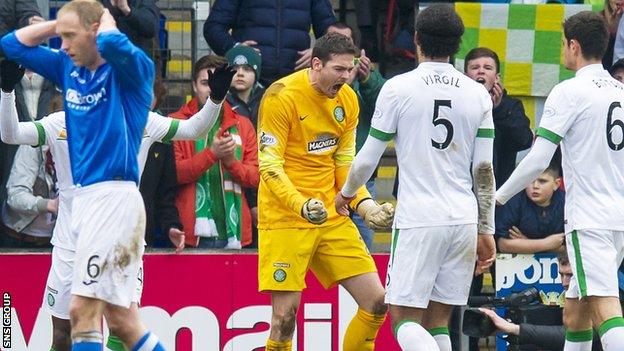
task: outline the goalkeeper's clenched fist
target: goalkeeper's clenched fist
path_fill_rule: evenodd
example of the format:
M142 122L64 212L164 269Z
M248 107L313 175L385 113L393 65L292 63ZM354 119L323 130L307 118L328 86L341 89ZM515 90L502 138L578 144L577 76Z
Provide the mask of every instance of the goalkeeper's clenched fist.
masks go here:
M317 199L312 198L305 202L301 210L301 214L308 222L319 225L323 223L327 220L327 211L322 201Z
M359 203L355 210L356 213L361 216L368 227L375 230L386 229L392 226L394 215L394 208L392 204L388 203L379 204L371 198L363 200Z

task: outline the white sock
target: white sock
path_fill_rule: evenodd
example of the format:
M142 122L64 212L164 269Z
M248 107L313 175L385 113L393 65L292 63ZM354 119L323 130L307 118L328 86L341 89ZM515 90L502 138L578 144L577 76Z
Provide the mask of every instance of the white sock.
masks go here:
M600 332L602 345L605 351L624 350L624 319L621 317L617 317L606 321L600 328Z
M403 351L438 351L440 350L435 340L427 330L417 323L412 321L402 321L396 331L396 339Z
M579 342L575 342L567 340L565 342L563 351L591 351L592 347L592 341Z
M450 338L449 334L438 334L433 336L433 337L437 344L440 350L441 351L452 351L451 341Z
M565 342L563 351L591 351L592 347L593 330L589 329L584 331L566 331Z

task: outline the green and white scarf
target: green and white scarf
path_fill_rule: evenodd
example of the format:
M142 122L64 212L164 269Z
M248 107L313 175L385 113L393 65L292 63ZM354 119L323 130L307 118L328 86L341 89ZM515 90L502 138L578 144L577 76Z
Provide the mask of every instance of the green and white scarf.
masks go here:
M196 184L196 212L195 234L201 237L215 237L228 242L226 248L233 249L241 249L242 221L242 204L241 187L235 181L231 174L224 169L219 161L207 170L200 178ZM211 145L219 131L223 115L222 111L217 121L206 137L196 141L196 153L201 152ZM242 146L241 139L236 126L231 126L228 131L236 143L235 159L240 161L242 157Z

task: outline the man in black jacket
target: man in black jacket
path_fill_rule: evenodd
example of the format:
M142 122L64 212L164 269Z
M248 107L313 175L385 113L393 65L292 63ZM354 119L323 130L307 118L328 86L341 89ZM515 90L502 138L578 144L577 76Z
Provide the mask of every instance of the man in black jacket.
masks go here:
M521 101L515 98L510 97L502 87L500 77L500 63L497 54L488 48L479 47L471 50L465 57L464 70L467 76L484 85L492 97L493 107L493 117L495 129L494 152L493 161L495 178L497 187L505 182L516 167L516 156L518 152L529 148L532 144L533 134L529 125L529 120L526 115Z
M218 55L223 55L234 46L241 45L251 46L259 51L262 57L262 71L259 80L266 87L276 80L302 68L309 67L311 58L310 37L310 28L317 39L324 35L328 26L336 22L330 0L290 0L272 1L250 0L216 0L204 25L204 38L212 50Z
M171 144L155 143L150 148L144 170L142 174L140 185L140 191L144 201L146 212L146 226L145 239L148 246L155 247L173 247L169 237L172 236L183 234L178 211L175 205L175 198L177 194L177 179L173 149Z

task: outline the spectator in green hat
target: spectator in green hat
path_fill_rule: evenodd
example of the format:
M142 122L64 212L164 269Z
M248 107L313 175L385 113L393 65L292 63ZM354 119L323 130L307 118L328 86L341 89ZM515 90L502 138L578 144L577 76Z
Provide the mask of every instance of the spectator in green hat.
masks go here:
M261 71L261 56L252 48L247 46L239 45L227 51L225 56L228 61L229 65L234 66L237 72L233 79L229 93L226 98L235 112L250 119L256 129L259 105L265 89L258 81Z

